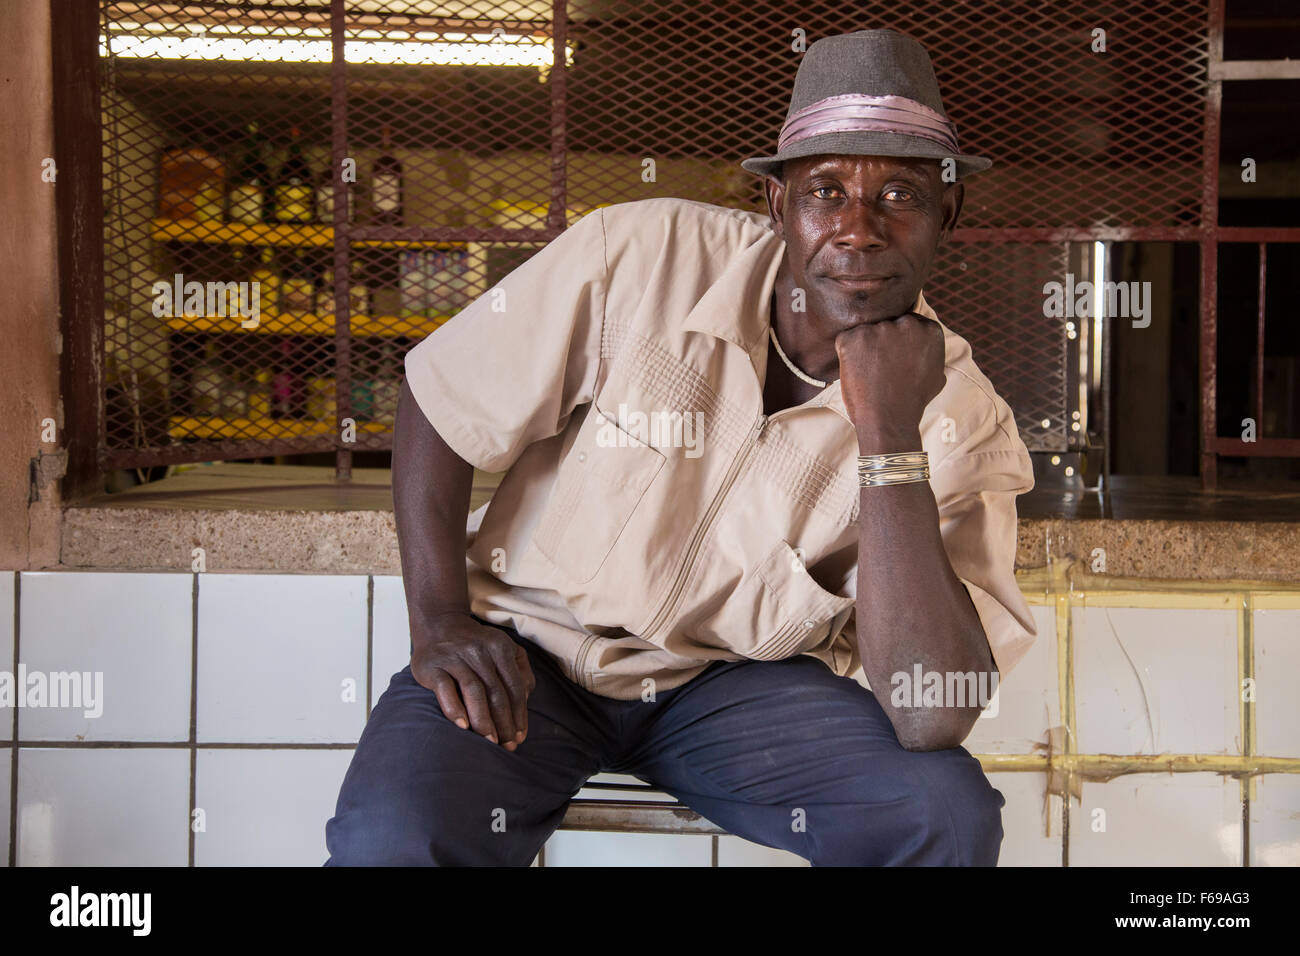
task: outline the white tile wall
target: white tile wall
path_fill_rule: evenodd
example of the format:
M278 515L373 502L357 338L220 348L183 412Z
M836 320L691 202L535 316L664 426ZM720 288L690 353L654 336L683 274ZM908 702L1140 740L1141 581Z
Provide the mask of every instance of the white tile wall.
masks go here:
M1173 774L1129 774L1104 783L1085 781L1082 786L1082 802L1070 801L1070 866L1242 866L1242 845L1240 787L1237 780L1210 773L1181 773Z
M712 858L711 840L708 835L617 834L578 831L558 831L546 842L546 867L580 866L639 867L676 866L710 866Z
M1300 610L1280 609L1262 609L1254 613L1256 751L1263 755L1281 757L1300 757L1300 696L1295 691L1300 675Z
M0 573L0 672L10 673L13 667L14 635L14 604L13 597L15 572L4 571ZM10 741L13 737L13 711L0 706L0 741Z
M126 749L22 748L19 758L18 864L22 866L186 866L188 854L189 751L185 749Z
M11 803L10 796L12 758L12 748L5 747L0 749L0 866L8 866Z
M374 580L372 650L373 670L372 707L387 688L393 675L410 663L410 632L402 580L400 576L376 576Z
M993 713L996 706L996 716L980 716L963 746L972 753L1005 753L1024 754L1041 752L1041 746L1047 743L1049 728L1061 725L1055 607L1034 605L1030 608L1039 635L1025 656L998 685L996 698L985 710L985 714Z
M1002 817L1004 836L997 866L1061 866L1063 847L1063 810L1061 797L1046 793L1046 774L1027 772L990 772L988 777L993 786L1001 792L1005 799Z
M578 793L575 798L593 799L644 800L648 802L676 802L672 796L661 791L650 790L643 794L630 791L617 791L594 788L591 784L602 783L647 787L647 782L629 774L623 774L603 772L593 775Z
M23 573L21 584L20 654L28 673L77 672L85 685L95 684L94 673L102 674L102 700L99 717L88 716L85 706L19 708L19 736L20 740L99 741L187 741L189 736L190 712L193 575L179 573L65 572Z
M409 659L409 635L400 577L375 577L372 654L366 659L367 583L365 576L203 574L199 580L199 742L352 743L364 724L367 666L371 667L372 703ZM59 710L20 710L25 739L185 740L189 729L191 575L45 572L22 574L22 651L29 670L103 670L106 709L99 719ZM1076 703L1080 722L1078 749L1086 753L1237 753L1236 622L1234 612L1085 608L1075 610ZM189 754L184 748L23 748L20 754L18 861L25 865L184 865L187 858ZM196 791L207 831L194 835L197 865L320 865L325 859L324 831L353 751L201 749L197 757ZM1083 805L1071 807L1070 865L1241 865L1240 785L1212 773L1128 775L1105 783L1085 782ZM1032 606L1040 638L1000 688L997 717L979 720L964 745L974 753L1034 753L1050 727L1060 725L1054 608ZM1300 756L1300 707L1289 690L1300 670L1300 611L1266 609L1255 613L1258 751L1271 756ZM708 835L604 834L563 831L546 844L546 866L709 866L713 843ZM1062 846L1060 797L1049 797L1044 821L1044 777L1038 773L994 772L989 779L1006 796L1001 866L1059 866ZM1259 779L1250 815L1254 865L1300 865L1300 775L1274 774ZM717 841L722 866L808 866L799 856L727 836ZM0 671L12 668L13 572L0 572ZM10 751L0 746L0 860L7 859ZM13 713L0 710L0 744L8 737ZM592 781L641 782L628 775L601 774ZM1092 830L1095 809L1106 810L1104 833ZM343 680L355 680L356 700L343 701ZM614 793L585 788L580 796L610 798Z
M196 806L204 811L204 830L195 835L195 863L199 866L320 866L326 861L325 824L334 813L338 793L353 754L353 750L200 750L196 761Z
M1256 779L1255 797L1251 804L1250 837L1252 850L1251 865L1300 867L1300 776L1293 774L1269 774Z
M269 575L203 574L199 583L197 739L201 742L356 742L365 720L367 587L365 576Z
M797 854L780 849L768 847L734 836L719 836L718 859L718 866L757 867L811 867L810 862Z
M1186 753L1222 754L1241 753L1237 687L1237 629L1235 612L1227 610L1189 609L1107 608L1075 608L1073 619L1076 711L1078 723L1078 752L1121 754Z

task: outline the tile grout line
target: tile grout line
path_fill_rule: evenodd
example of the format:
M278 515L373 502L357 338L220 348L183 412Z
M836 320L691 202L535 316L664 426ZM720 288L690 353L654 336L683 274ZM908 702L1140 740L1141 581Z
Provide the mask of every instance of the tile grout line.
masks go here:
M366 642L366 688L365 707L366 723L370 720L373 696L373 661L374 599L374 574L367 575L367 619Z
M1237 690L1243 754L1248 757L1256 756L1255 726L1253 709L1254 699L1254 642L1253 638L1254 604L1252 592L1242 592L1238 618L1239 624L1238 636L1239 678ZM1243 868L1251 867L1250 815L1252 802L1255 795L1255 775L1248 775L1240 778L1240 791L1242 811L1242 824L1241 843ZM1251 700L1246 700L1245 690L1247 680L1251 682L1252 688Z
M1238 727L1238 749L1243 757L1248 757L1251 753L1248 737L1248 724L1246 694L1246 681L1251 674L1247 659L1246 621L1249 614L1249 597L1247 591L1237 595L1235 621L1235 666ZM1249 792L1250 786L1248 777L1237 777L1238 799L1241 816L1241 828L1239 846L1242 856L1241 867L1249 867L1249 845L1247 823L1249 815Z
M191 697L188 747L189 751L189 789L187 821L187 867L195 867L196 836L194 827L196 806L197 722L197 685L198 639L199 583L199 573L195 571L192 577L191 612Z
M1063 594L1061 585L1068 577L1070 569L1058 560L1048 575L1048 589L1052 593L1057 654L1058 699L1060 725L1063 729L1061 746L1066 755L1072 752L1071 737L1073 732L1072 709L1072 695L1073 673L1071 647L1073 613L1072 580L1068 582L1068 589ZM1061 867L1069 868L1070 790L1073 778L1067 768L1062 789L1061 854ZM1049 758L1049 779L1051 774Z
M12 736L10 747L10 772L9 793L10 805L7 825L9 836L8 858L7 863L10 868L16 867L17 843L19 736L18 729L19 707L15 706L11 724ZM14 570L13 575L13 646L12 677L16 682L18 673L20 629L21 572ZM15 698L15 705L19 702Z

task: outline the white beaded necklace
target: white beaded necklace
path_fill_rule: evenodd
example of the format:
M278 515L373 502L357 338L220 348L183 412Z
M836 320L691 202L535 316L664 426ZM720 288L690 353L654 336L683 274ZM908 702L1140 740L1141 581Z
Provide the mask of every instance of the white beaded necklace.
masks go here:
M789 370L801 380L811 385L821 388L826 387L828 383L825 381L818 380L806 374L796 367L782 349L777 338L773 328L769 326L769 334L772 342L777 352Z

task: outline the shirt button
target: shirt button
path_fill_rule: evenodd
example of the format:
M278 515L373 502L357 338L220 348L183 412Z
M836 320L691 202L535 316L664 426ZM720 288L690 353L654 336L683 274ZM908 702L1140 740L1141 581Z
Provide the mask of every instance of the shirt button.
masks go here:
M810 619L803 622L803 627L806 629L811 629L816 626L816 622Z
M577 457L579 462L585 462L587 457L585 452L580 452Z

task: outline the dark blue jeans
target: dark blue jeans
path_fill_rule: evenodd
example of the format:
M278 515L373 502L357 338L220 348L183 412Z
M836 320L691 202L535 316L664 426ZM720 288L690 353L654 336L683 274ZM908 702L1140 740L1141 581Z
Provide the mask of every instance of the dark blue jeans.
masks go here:
M667 792L733 835L798 854L815 865L994 865L1001 845L1003 795L990 784L978 761L963 748L913 753L903 749L874 695L852 679L836 676L818 660L803 655L780 661L719 661L679 688L658 693L654 702L612 700L589 692L570 681L543 650L504 627L527 650L537 683L529 699L529 736L513 753L444 717L435 694L414 680L409 666L394 675L365 727L326 829L329 865L529 865L561 821L568 801L597 772L631 774Z

